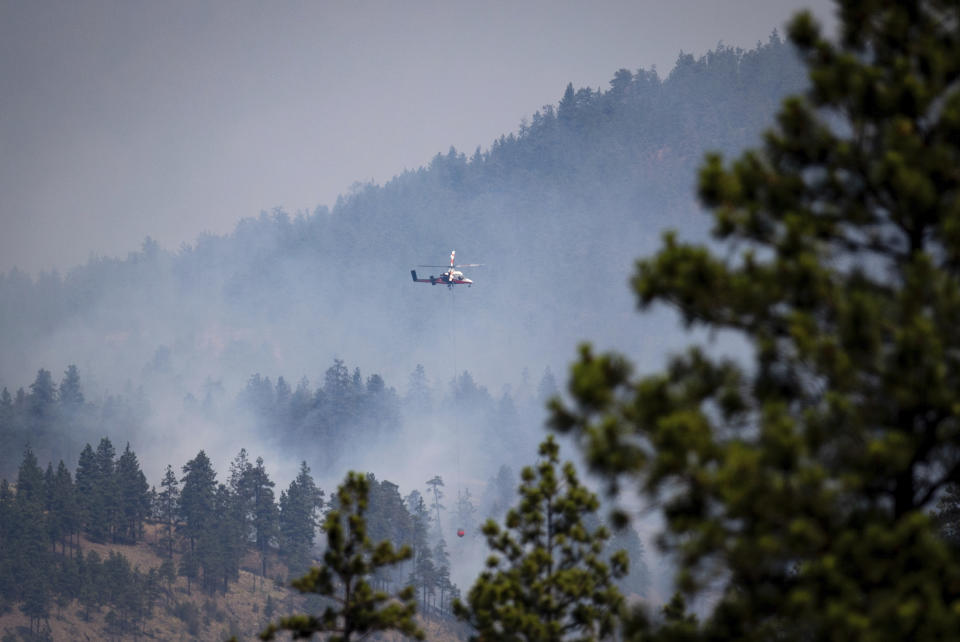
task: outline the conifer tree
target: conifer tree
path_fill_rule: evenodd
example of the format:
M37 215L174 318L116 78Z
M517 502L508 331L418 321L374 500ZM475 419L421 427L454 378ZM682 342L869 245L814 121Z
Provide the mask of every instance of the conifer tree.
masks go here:
M53 469L52 463L48 464L44 482L46 494L46 504L48 531L55 552L56 544L59 540L65 553L66 549L66 541L72 534L76 528L76 511L72 481L65 465L61 459L56 473Z
M70 413L74 412L82 406L85 401L80 382L79 372L75 365L69 365L59 386L58 397L61 408Z
M323 506L323 491L317 488L305 461L302 461L298 475L290 484L287 490L280 493L279 512L281 551L291 568L304 569L308 566L310 549L313 545L318 523L318 512Z
M664 544L678 557L680 588L689 596L712 590L713 611L694 632L706 639L929 640L953 637L960 628L960 558L939 535L927 511L948 484L960 481L960 405L960 172L960 4L935 0L893 2L840 0L839 42L828 40L807 12L794 18L788 31L809 70L810 92L786 100L761 149L747 152L730 165L710 155L700 173L699 196L713 211L715 245L687 244L668 234L658 255L639 261L632 284L642 309L662 302L674 307L688 325L739 334L751 344L750 367L693 348L654 376L634 377L627 359L582 348L568 387L574 404L553 403L552 425L580 437L590 463L616 485L632 480L665 514ZM678 633L668 625L660 633L665 638ZM688 635L691 622L676 617Z
M433 550L433 556L435 567L436 588L439 592L437 607L441 612L446 612L454 586L450 578L450 560L445 539L441 536L438 540Z
M439 489L445 485L441 476L436 475L425 483L429 487L428 494L432 496L432 502L429 507L435 512L435 526L438 533L442 532L440 513L445 507L439 502L445 494Z
M423 574L424 564L423 560L430 559L432 564L432 552L430 551L429 536L430 514L422 495L415 490L410 493L406 499L410 517L410 532L405 539L412 548L410 570L407 582L416 589L416 594L424 596L426 592L425 585L428 580Z
M130 543L135 543L142 534L144 520L149 516L150 508L150 490L145 476L140 467L138 459L127 442L125 450L118 460L116 468L116 484L120 501L118 529L123 540Z
M279 534L279 515L273 492L274 482L270 480L261 457L257 457L256 465L248 469L247 478L243 486L249 495L248 503L250 508L250 514L249 521L252 528L253 540L261 559L261 577L266 577L266 553Z
M205 591L211 593L218 591L227 592L230 581L238 580L240 562L247 545L245 526L235 509L236 497L225 484L218 484L212 499L212 512L197 535L196 554L196 562L203 575L202 584Z
M194 551L197 540L209 524L213 522L217 486L216 481L216 474L209 459L202 449L194 459L187 462L182 468L184 476L181 480L182 486L180 498L180 506L183 523L183 529L190 543L190 550Z
M93 520L100 518L100 511L101 497L95 491L97 484L97 476L95 455L91 445L87 443L80 454L75 475L75 487L79 519L83 530L89 532L89 526Z
M110 538L114 541L119 529L121 513L120 502L120 489L116 472L115 450L109 438L102 437L94 454L94 479L93 492L96 496L91 505L95 508L96 512L90 515L90 520L88 524L88 532L94 541L103 542Z
M161 485L162 491L157 495L158 503L158 516L164 530L162 544L166 550L168 559L173 559L174 533L179 520L180 500L180 493L179 482L171 465L168 463Z
M478 633L472 640L533 641L599 640L614 634L624 600L613 582L627 573L628 558L620 550L607 561L600 555L609 534L602 525L592 531L584 526L583 518L598 511L598 498L580 483L572 463L566 462L559 471L559 448L551 435L539 447L540 463L522 470L519 505L507 512L504 529L491 518L482 528L493 554L468 594L466 604L458 600L453 604L456 615L469 622Z
M44 426L52 417L57 399L57 389L50 372L40 368L34 382L30 385L29 404L31 415Z
M310 638L316 633L328 633L330 642L350 642L377 631L396 630L421 640L425 636L412 619L416 611L412 588L408 587L394 596L372 589L367 579L376 569L409 559L412 553L409 547L394 548L388 540L375 545L367 535L365 518L368 502L370 484L365 474L350 472L336 492L336 507L328 513L324 525L327 537L327 549L321 566L312 568L308 574L292 583L301 592L318 594L334 601L319 615L296 615L283 618L277 623L271 623L260 638L269 641L280 630L290 631L294 638Z
M230 463L230 472L228 484L233 500L233 504L230 509L233 514L233 518L240 526L244 541L245 542L251 537L253 508L252 503L252 494L248 487L250 482L253 466L244 447L239 452Z
M44 473L43 485L44 489L44 498L43 509L48 512L52 509L53 493L55 474L51 461L48 461L48 465Z
M23 506L28 504L34 506L40 511L45 510L47 500L43 472L39 466L37 459L29 445L25 450L18 474L16 488L16 500L18 505Z
M419 600L425 609L430 605L429 597L434 595L438 582L437 569L433 557L433 552L425 540L420 545L414 549L413 559L413 567L408 579L409 585L419 592Z
M51 575L52 565L51 554L46 546L49 531L44 511L46 500L43 474L31 449L27 447L18 474L15 499L10 516L12 528L10 535L12 574L23 613L29 617L31 632L39 632L41 620L48 618L51 599Z
M62 459L58 465L57 471L55 475L52 505L52 514L59 522L58 533L73 545L72 538L74 534L79 535L80 526L81 522L75 487L69 471Z
M366 519L368 534L373 541L389 540L396 545L411 544L411 517L400 494L398 485L386 480L378 482L372 472L368 477L370 489ZM372 578L376 588L389 589L403 573L402 565L379 568Z

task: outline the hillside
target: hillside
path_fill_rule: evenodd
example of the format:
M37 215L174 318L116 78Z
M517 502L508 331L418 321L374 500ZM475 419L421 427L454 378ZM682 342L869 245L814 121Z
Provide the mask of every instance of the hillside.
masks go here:
M74 363L95 375L102 388L118 391L162 356L180 396L199 387L208 376L233 390L253 372L314 376L334 355L380 371L388 380L401 381L421 362L432 377L449 372L454 359L496 391L504 384L516 385L521 368L561 370L583 336L655 356L659 342L640 341L625 280L635 257L654 248L664 227L679 227L685 234L703 236L707 229L692 196L696 168L707 149L732 153L756 141L782 96L803 88L802 73L790 47L775 36L751 52L721 47L700 58L681 54L675 69L663 80L654 71L616 71L607 90L567 87L558 103L545 105L518 129L469 154L452 148L418 169L404 172L383 185L357 184L331 208L292 212L278 210L240 221L230 236L206 235L179 248L161 248L149 239L126 258L97 257L65 274L49 273L32 278L17 270L0 276L0 385L9 387L52 364ZM485 263L474 271L475 287L454 295L409 283L409 270L419 264L443 263L453 248L463 262ZM662 321L645 331L664 336L673 325Z
M248 639L260 631L269 618L265 609L268 599L277 607L274 615L303 608L305 599L295 591L269 579L265 581L254 574L260 562L249 556L240 572L240 580L232 585L225 595L209 596L195 586L188 592L187 579L179 576L171 584L162 583L157 602L141 623L120 625L109 615L116 610L108 606L88 610L77 600L55 604L49 619L50 633L53 639L94 640L141 637L151 639L176 640L223 640L233 635ZM160 568L164 558L159 555L156 548L159 538L157 525L148 525L145 540L136 545L114 545L93 543L84 537L80 537L80 547L85 555L95 551L102 559L107 559L112 552L126 557L132 566L142 572ZM0 630L4 635L29 633L29 618L16 609L0 616ZM271 571L285 574L285 569L273 565ZM173 562L178 566L183 555L176 553Z
M0 613L0 636L4 640L21 640L44 639L86 641L147 639L171 641L190 640L217 642L236 636L238 640L254 639L270 620L286 614L303 612L316 604L278 579L287 575L287 568L274 558L268 566L268 579L259 576L259 561L254 554L248 554L243 561L238 582L230 584L227 593L207 594L195 585L188 590L186 578L178 577L171 583L161 583L156 602L142 620L122 622L117 615L118 609L110 605L88 608L77 600L56 603L51 609L50 618L39 627L35 624L32 638L29 617L17 608ZM158 525L147 524L145 540L135 546L96 544L81 536L80 546L84 553L95 552L104 560L114 553L124 556L133 567L144 573L152 569L159 569L164 559L157 551L160 538ZM421 617L419 621L428 634L428 639L443 642L463 641L462 627L453 620ZM392 634L373 638L390 642L402 638ZM183 555L175 552L174 561L178 567Z

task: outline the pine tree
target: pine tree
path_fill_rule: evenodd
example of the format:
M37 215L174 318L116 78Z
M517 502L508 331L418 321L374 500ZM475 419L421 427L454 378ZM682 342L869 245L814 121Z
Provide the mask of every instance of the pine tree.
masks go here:
M47 500L43 474L32 451L27 447L18 474L15 499L10 517L13 528L10 534L12 574L23 613L30 618L30 630L39 632L41 620L48 618L51 601L51 587L52 565L51 554L46 545L49 529L44 511Z
M120 504L120 489L116 473L115 449L109 439L105 437L100 440L94 455L94 482L92 490L96 498L90 504L97 511L90 515L90 520L86 526L91 539L98 542L103 542L109 539L116 541L121 519Z
M72 538L74 534L79 535L81 524L81 517L74 484L68 469L61 459L56 472L52 497L52 505L51 514L59 523L57 530L61 538L65 538L73 545ZM62 542L64 554L66 543Z
M53 470L52 462L48 462L47 468L44 474L44 491L45 497L43 509L46 511L46 519L48 534L51 545L51 550L55 553L57 542L61 540L65 533L63 529L63 523L59 512L56 510L58 489L57 484L57 475Z
M452 592L455 587L451 581L450 576L450 560L445 539L441 536L438 540L433 550L433 558L435 566L435 585L439 593L437 605L438 610L443 613L448 610L447 606Z
M84 531L89 533L93 522L102 518L102 511L100 507L102 499L96 491L97 485L96 457L92 448L88 442L80 454L75 476L75 487L78 511L81 526Z
M425 482L429 489L428 494L432 496L433 501L430 505L431 510L435 512L435 524L438 534L442 532L440 513L445 507L439 502L445 494L439 489L445 485L441 477L437 475Z
M375 545L367 536L365 518L369 493L369 481L365 475L351 472L339 487L336 496L336 508L328 512L324 525L327 536L327 547L322 566L312 568L309 574L293 582L300 592L320 594L334 601L319 616L297 615L283 618L277 623L272 623L261 635L261 639L270 640L281 630L290 631L294 638L310 638L316 633L328 633L330 642L347 642L377 631L396 630L419 639L425 638L412 619L416 610L412 588L408 587L394 596L372 589L367 580L378 568L395 564L411 557L412 552L408 546L396 550L388 540Z
M171 465L168 464L161 485L162 490L158 495L158 518L164 529L162 544L166 549L168 559L172 559L175 540L174 533L179 522L180 508L180 493L179 482Z
M31 448L27 446L18 473L16 488L16 500L18 505L23 506L28 504L34 506L41 512L46 508L47 497L44 482L44 475Z
M761 149L747 152L730 165L710 155L700 173L699 196L713 212L715 244L686 244L669 234L656 256L639 261L632 284L642 309L664 302L674 307L688 325L737 334L750 342L749 367L696 348L672 359L664 373L635 378L625 357L583 349L568 384L573 406L553 402L553 426L576 433L591 464L615 485L635 480L644 494L662 508L666 529L660 538L680 563L679 586L689 596L710 588L712 610L696 632L706 639L934 640L952 637L960 627L960 559L939 534L927 511L949 483L959 482L960 374L960 172L960 7L954 2L917 0L890 2L841 0L839 42L828 41L807 12L793 19L788 33L809 70L810 92L786 100ZM677 633L664 626L663 638Z
M330 426L335 430L339 430L353 419L352 397L351 388L352 388L349 371L342 360L334 358L334 365L327 369L324 381L323 394L325 409L329 417Z
M118 530L122 539L129 543L135 543L142 534L144 520L149 516L150 508L150 490L145 476L140 468L139 461L127 442L125 450L118 460L116 468L116 481L120 501Z
M217 486L216 481L216 474L209 459L202 449L194 459L187 462L182 469L184 476L181 480L182 486L180 498L180 513L183 520L183 530L190 543L191 553L195 549L197 540L209 524L213 522Z
M250 522L253 533L253 540L261 559L261 577L266 577L266 555L271 545L275 543L279 533L279 515L273 492L274 482L269 477L265 469L263 459L258 456L255 466L249 469L248 478L244 486L249 495L250 515Z
M286 491L281 492L279 507L280 512L279 516L281 551L291 569L305 570L309 562L310 550L313 545L318 523L318 512L323 506L323 491L317 488L310 473L310 469L304 460L301 464L298 476L292 481Z
M44 473L43 480L44 496L43 509L48 512L52 510L53 496L53 490L55 474L51 461L48 461L48 465Z
M240 562L247 545L245 526L235 509L237 498L225 484L218 484L213 496L212 512L197 537L195 558L197 564L202 573L202 584L205 591L211 594L218 590L227 593L229 582L238 580Z
M57 389L50 372L41 368L38 372L34 382L30 386L30 392L28 400L30 411L35 420L43 422L49 421L52 417L57 399Z
M395 545L412 544L410 517L399 491L398 485L386 480L378 482L372 472L368 477L370 488L366 518L368 534L372 541L389 540ZM392 587L403 574L402 564L394 567L382 567L376 571L372 579L376 588L386 590Z
M430 513L423 498L418 491L414 490L405 498L410 517L410 532L404 539L409 542L412 550L412 563L407 581L421 597L423 602L429 580L423 573L424 565L423 560L430 558L432 563L432 554L430 550L429 537Z
M247 532L253 527L250 523L252 511L251 494L247 487L249 483L253 466L249 459L246 449L242 448L230 463L230 473L228 484L235 501L236 518L243 524L246 538Z
M84 403L85 399L82 391L78 369L75 365L69 365L59 386L59 401L60 405L68 414L76 412Z
M628 558L622 551L615 553L607 563L600 554L610 533L602 526L594 530L585 529L582 518L598 511L598 498L580 483L572 463L566 462L558 472L559 447L550 435L540 446L540 464L523 469L519 506L508 511L504 530L492 519L483 528L489 546L494 552L468 594L466 603L456 601L453 608L457 616L469 622L478 631L473 640L535 641L598 640L613 635L623 606L623 598L613 582L627 573Z

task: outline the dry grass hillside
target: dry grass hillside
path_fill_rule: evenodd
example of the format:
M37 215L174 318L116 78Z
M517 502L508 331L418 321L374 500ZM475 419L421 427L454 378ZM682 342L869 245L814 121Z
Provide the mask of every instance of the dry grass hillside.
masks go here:
M169 590L164 589L149 618L144 621L139 631L120 633L109 621L109 606L89 612L76 600L51 606L50 615L39 636L30 632L29 619L16 608L0 617L0 640L4 642L42 640L64 641L141 640L202 641L219 642L234 636L239 640L255 640L268 621L289 613L304 612L308 605L308 599L279 579L287 576L287 569L275 559L268 561L267 579L259 576L260 564L259 557L251 552L243 561L238 582L231 584L226 594L209 595L192 586L188 592L186 578L179 577ZM123 555L142 572L159 567L163 560L156 547L157 535L155 527L148 525L145 541L133 546L98 544L81 539L82 551L95 551L105 559L112 551ZM439 642L456 642L467 638L457 632L462 628L454 622L421 618L421 627L427 632L427 639ZM392 642L405 639L398 635L386 635L376 639ZM179 555L174 553L175 562L179 563Z

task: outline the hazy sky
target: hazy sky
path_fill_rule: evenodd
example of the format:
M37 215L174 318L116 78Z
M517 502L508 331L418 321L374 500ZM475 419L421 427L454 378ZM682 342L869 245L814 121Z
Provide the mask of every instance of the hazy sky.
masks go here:
M617 68L655 67L665 77L681 50L699 56L719 43L750 48L767 37L800 7L809 6L824 23L832 26L833 10L827 0L500 1L356 0L299 2L87 1L0 1L0 273L16 266L32 273L49 268L68 269L94 255L126 256L149 234L170 250L204 232L229 233L238 219L280 206L292 213L334 203L356 180L383 183L406 168L415 169L452 145L468 154L513 130L543 104L557 103L567 83L605 89Z

